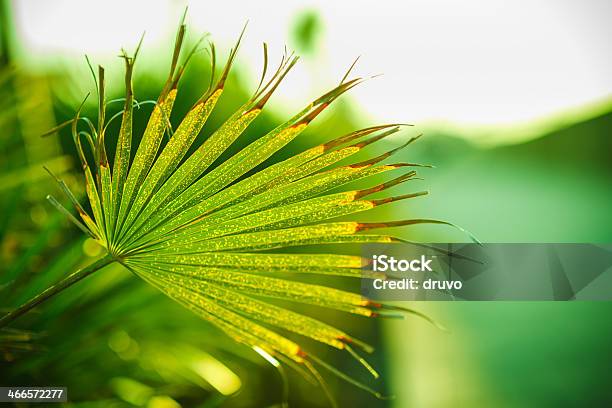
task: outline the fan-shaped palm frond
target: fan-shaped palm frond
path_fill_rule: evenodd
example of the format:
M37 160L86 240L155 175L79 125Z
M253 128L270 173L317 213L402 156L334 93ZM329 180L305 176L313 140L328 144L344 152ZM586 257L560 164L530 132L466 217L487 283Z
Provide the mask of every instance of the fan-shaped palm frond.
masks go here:
M177 85L187 63L178 63L186 27L181 24L167 81L154 107L133 160L130 156L133 139L132 119L136 102L132 90L132 74L137 51L132 58L123 53L126 67L126 92L115 156L111 167L105 145L106 119L104 71L100 66L97 77L99 116L97 126L77 115L70 123L84 175L91 216L61 180L57 181L78 212L79 220L51 196L50 201L81 229L106 248L107 256L75 273L0 320L3 325L61 290L111 262L117 262L170 297L218 327L236 341L248 345L266 357L306 368L310 375L320 379L313 362L335 371L281 333L289 331L350 352L376 377L376 372L351 348L354 344L370 352L370 347L334 326L274 304L270 299L280 299L325 307L364 316L384 315L385 306L365 299L361 295L321 285L300 282L291 279L292 274L334 275L362 278L365 261L362 257L325 253L279 253L278 249L305 245L356 243L387 243L397 241L392 236L373 232L381 228L443 221L417 219L385 223L366 223L354 221L333 221L338 217L359 213L387 203L419 196L425 192L375 199L367 197L414 178L416 174L411 163L382 164L384 160L417 138L412 138L402 146L365 161L341 165L369 145L397 132L401 125L382 125L359 130L303 151L287 159L259 170L260 165L295 138L323 111L341 95L362 82L362 78L344 79L338 86L306 106L298 113L217 166L218 159L256 118L280 83L297 61L297 56L285 56L269 80L262 80L256 92L187 158L188 152L221 96L240 41L234 47L219 78L214 80L215 49L211 46L213 77L207 90L173 132L169 120L177 93ZM342 191L341 187L352 181L405 169L402 173L384 183L362 190ZM93 161L87 159L83 139L92 151ZM163 146L165 132L172 134L169 141ZM80 129L82 122L88 126L86 132Z

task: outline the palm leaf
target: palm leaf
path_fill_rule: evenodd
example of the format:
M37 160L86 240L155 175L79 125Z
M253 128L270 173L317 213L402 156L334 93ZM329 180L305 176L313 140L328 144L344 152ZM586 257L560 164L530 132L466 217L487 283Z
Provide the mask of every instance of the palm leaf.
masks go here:
M92 216L88 215L62 181L57 181L75 207L82 222L69 215L72 221L106 248L107 257L67 278L70 285L110 262L118 262L171 298L198 314L233 338L265 355L302 366L316 379L321 379L313 364L331 368L282 333L289 331L348 352L376 376L375 372L349 345L356 344L371 352L370 347L337 328L313 318L273 304L274 299L288 300L370 317L383 315L386 306L364 299L361 295L318 284L298 282L292 278L296 275L369 277L362 269L366 261L358 256L328 254L278 253L279 249L306 245L385 242L399 242L387 234L363 234L372 229L443 221L418 219L386 223L367 223L335 220L395 201L420 196L426 191L367 200L370 194L382 192L398 184L415 178L414 163L382 163L417 138L366 161L341 165L372 144L400 130L400 125L382 125L359 130L306 150L287 159L260 169L263 163L302 133L315 118L340 96L361 82L361 78L347 80L306 106L298 113L217 166L210 168L258 116L277 87L298 60L292 56L284 56L278 69L264 84L265 72L258 90L193 153L186 156L221 96L240 41L234 47L218 80L214 81L215 51L211 45L213 73L209 87L172 133L169 120L178 92L178 83L186 63L179 65L185 26L180 25L168 79L153 109L133 159L131 159L133 107L132 75L137 52L131 58L124 52L126 68L126 96L112 168L106 155L105 130L104 69L98 69L99 120L97 129L91 125L84 131L78 127L83 123L78 113L72 123L72 132L85 177L85 185ZM341 191L347 183L372 176L403 171L389 181L363 190ZM29 303L33 306L67 286L61 282ZM90 165L81 141L82 136L89 142L94 165ZM4 324L25 311L27 306L0 320ZM70 214L52 197L51 202L64 213ZM171 133L169 141L163 146L164 132Z

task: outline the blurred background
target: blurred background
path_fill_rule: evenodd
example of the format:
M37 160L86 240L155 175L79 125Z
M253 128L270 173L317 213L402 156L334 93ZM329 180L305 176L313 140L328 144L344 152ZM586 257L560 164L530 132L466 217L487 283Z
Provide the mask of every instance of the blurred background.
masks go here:
M224 58L247 20L247 33L223 100L200 136L202 141L253 92L259 80L263 63L261 43L267 41L273 66L287 46L302 58L272 99L265 112L238 141L237 150L339 82L355 58L359 57L354 74L374 77L347 95L276 159L359 127L392 122L412 123L415 127L371 147L368 156L380 153L421 132L424 137L397 156L397 160L434 164L420 173L424 179L396 190L430 190L430 196L379 208L367 215L370 219L437 218L460 224L485 242L612 242L612 131L612 25L612 3L605 0L487 1L273 1L253 2L121 1L1 0L0 14L0 309L10 309L99 254L99 249L73 228L45 200L46 194L60 194L41 166L48 166L80 194L81 181L73 145L67 132L41 139L40 135L72 116L81 99L95 88L83 56L107 68L111 99L123 96L123 63L117 56L121 46L132 52L145 31L144 45L136 69L135 89L138 101L156 99L166 74L175 30L186 6L191 43L207 31ZM283 400L283 377L254 353L233 345L220 333L119 268L90 278L25 318L13 330L0 332L0 385L66 385L74 406L227 407L276 406ZM384 376L372 386L397 398L383 402L331 376L328 380L342 407L526 407L607 406L612 403L609 353L612 336L612 305L606 302L547 303L511 302L420 302L409 305L440 320L451 332L446 334L417 319L371 322L326 312L325 320L339 325L378 346L371 360ZM210 74L206 53L198 54L182 82L173 120L175 124L204 91ZM329 406L321 392L288 369L290 406ZM419 226L394 233L422 242L462 242L466 236L444 227ZM337 367L371 383L352 363L321 348ZM143 107L137 118L136 129L142 129L150 109ZM86 115L95 118L96 106L85 105ZM121 103L108 107L118 112Z

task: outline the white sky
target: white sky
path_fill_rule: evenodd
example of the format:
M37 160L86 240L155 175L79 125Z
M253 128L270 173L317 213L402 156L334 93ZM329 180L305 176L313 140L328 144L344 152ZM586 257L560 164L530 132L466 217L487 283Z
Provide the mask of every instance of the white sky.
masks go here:
M214 1L106 1L14 0L17 28L31 61L39 61L57 53L81 57L85 52L96 58L114 58L121 46L133 47L143 31L147 30L145 48L165 43L174 32L183 9L189 3L188 23L196 30L210 32L219 46L231 46L244 23L249 20L247 35L239 56L250 67L254 84L258 81L261 67L261 42L267 41L275 59L289 40L291 25L300 11L311 8L319 11L325 28L321 52L314 58L305 58L275 97L275 107L295 109L337 82L355 57L361 55L356 74L385 74L352 91L353 98L373 119L417 123L432 120L481 125L502 124L532 120L607 97L612 96L612 23L612 2L605 0L560 0L382 1Z

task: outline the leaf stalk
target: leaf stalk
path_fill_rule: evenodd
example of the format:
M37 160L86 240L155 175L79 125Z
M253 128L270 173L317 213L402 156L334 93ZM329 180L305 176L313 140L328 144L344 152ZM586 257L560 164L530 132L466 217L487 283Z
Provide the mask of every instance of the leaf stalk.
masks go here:
M0 328L4 327L12 322L35 307L76 283L107 265L108 265L116 260L109 254L88 265L80 269L46 289L15 309L0 318Z

